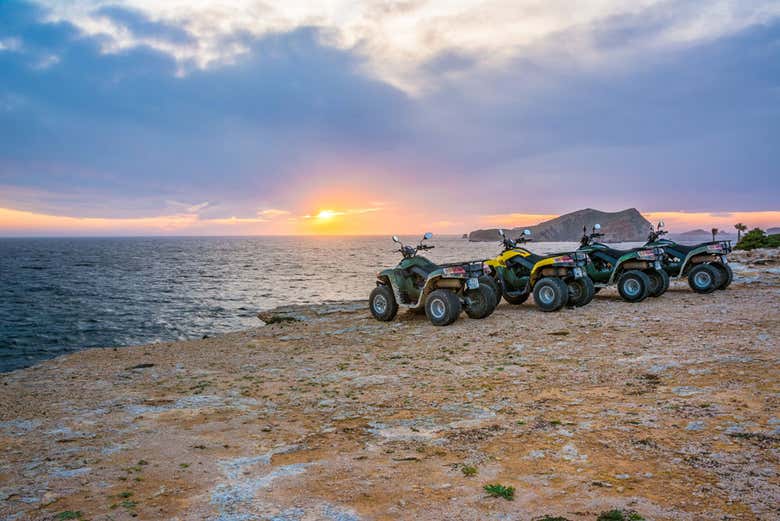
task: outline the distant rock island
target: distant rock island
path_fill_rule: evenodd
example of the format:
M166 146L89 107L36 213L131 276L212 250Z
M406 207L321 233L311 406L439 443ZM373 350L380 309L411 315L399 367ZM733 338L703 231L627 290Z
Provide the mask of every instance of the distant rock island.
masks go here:
M504 230L512 237L518 237L526 228L532 231L532 237L536 242L545 241L565 242L578 241L582 235L583 225L590 230L593 225L597 223L601 224L605 242L615 242L644 241L652 224L636 209L632 208L616 212L605 212L589 208L565 214L553 219L534 225L516 227ZM473 242L495 241L499 239L498 228L474 230L468 236L469 240Z

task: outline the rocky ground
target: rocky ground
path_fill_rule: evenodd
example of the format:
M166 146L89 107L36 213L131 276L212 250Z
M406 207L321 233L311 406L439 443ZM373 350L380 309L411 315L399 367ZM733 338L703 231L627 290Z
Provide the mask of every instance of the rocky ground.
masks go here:
M618 509L626 519L671 520L780 519L780 427L779 396L780 272L777 251L738 256L736 283L726 291L697 296L679 282L664 296L635 305L622 302L613 290L603 291L588 307L544 315L529 304L518 307L502 304L492 317L478 322L464 317L449 328L435 328L423 317L403 313L391 324L371 320L363 302L277 310L272 316L289 318L254 330L195 341L116 349L89 349L0 377L0 519L181 520L532 520L546 515L593 521L603 512ZM514 487L514 500L488 496L483 487L489 483Z

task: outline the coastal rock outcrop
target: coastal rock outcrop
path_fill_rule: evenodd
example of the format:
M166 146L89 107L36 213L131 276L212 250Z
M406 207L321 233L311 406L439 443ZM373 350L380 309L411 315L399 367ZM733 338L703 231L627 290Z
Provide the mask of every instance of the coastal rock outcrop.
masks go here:
M651 224L637 209L631 208L617 212L605 212L589 208L569 213L533 226L520 226L507 230L510 236L519 236L522 231L527 228L532 231L532 236L535 241L578 241L582 235L583 225L589 228L596 223L601 224L605 242L641 241L645 239ZM469 240L474 242L483 241L495 241L498 237L498 228L474 230L469 235Z

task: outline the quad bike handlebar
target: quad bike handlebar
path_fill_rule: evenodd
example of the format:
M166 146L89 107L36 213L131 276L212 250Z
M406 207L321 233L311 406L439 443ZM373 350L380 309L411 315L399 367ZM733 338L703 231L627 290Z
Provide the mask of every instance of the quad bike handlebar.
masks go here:
M514 240L508 237L503 238L499 243L506 249L504 250L509 250L515 248L518 244L522 244L533 240L525 236L521 236L520 238Z
M648 242L654 242L656 241L664 235L665 235L669 232L666 230L652 230L651 228L651 232L648 236Z
M397 250L394 251L400 252L404 258L410 258L415 256L418 251L431 250L436 246L423 244L423 241L427 240L431 238L431 234L427 232L416 247L409 246L407 245L403 245L397 236L393 236L393 241L401 245L401 247Z
M592 243L594 239L605 236L604 234L599 232L594 231L589 234L584 230L583 236L580 242L582 246L588 246Z

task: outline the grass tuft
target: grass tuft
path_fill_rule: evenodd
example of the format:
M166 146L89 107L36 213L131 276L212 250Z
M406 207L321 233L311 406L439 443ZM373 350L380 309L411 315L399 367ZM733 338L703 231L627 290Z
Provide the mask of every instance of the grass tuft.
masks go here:
M514 499L515 489L513 486L505 486L501 484L489 484L484 486L484 490L492 497L500 497L510 501Z
M478 472L478 470L476 466L470 465L464 465L460 468L462 472L465 477L470 477L475 476Z
M54 519L57 521L73 520L77 520L82 519L82 515L81 511L73 511L67 510L69 511L64 511L57 514Z
M598 516L597 521L645 521L645 518L635 511L627 511L615 509L603 512Z

